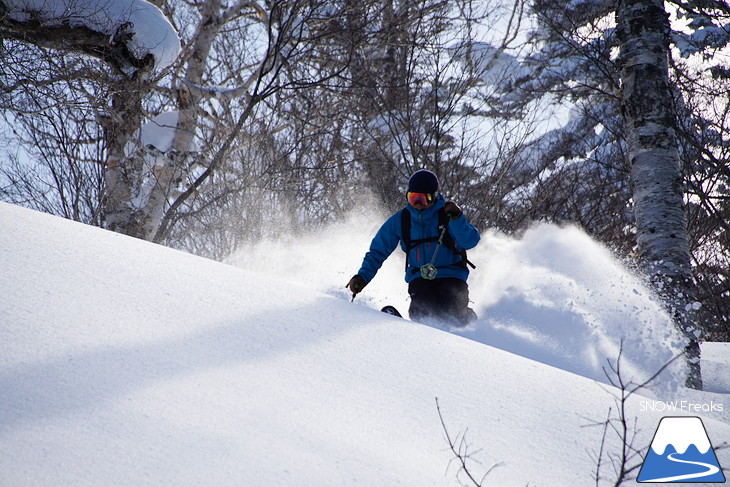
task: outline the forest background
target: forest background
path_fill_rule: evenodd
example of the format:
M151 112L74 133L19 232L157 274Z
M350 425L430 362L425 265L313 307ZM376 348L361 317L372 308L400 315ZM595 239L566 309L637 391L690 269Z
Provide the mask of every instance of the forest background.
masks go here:
M634 102L625 98L628 60L621 53L632 28L621 27L621 15L634 15L631 25L656 26L661 35L658 55L666 60L666 97L659 82L639 94L654 104L666 103L668 135L659 144L677 151L679 179L659 189L680 194L692 281L692 292L678 309L702 325L692 332L703 340L730 340L730 189L729 181L730 5L718 0L629 1L469 0L285 0L281 1L153 0L155 12L161 12L156 32L169 33L163 42L141 49L142 25L129 16L100 15L100 5L124 5L123 13L152 6L143 0L66 2L51 14L31 0L0 0L0 151L0 199L220 260L243 246L285 234L316 232L366 206L393 212L402 206L405 183L412 172L425 167L441 176L442 192L458 201L477 227L518 235L537 221L577 225L609 248L630 267L642 268L641 208L637 208L636 150L626 127Z

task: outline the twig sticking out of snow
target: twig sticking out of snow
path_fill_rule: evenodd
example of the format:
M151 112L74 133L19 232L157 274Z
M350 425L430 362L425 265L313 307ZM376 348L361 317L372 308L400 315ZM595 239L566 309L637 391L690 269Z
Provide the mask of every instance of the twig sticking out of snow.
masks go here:
M441 424L451 451L455 455L449 463L449 467L455 460L460 466L456 476L463 472L474 486L478 487L482 487L485 478L496 468L503 465L502 461L491 466L478 482L467 464L467 460L475 461L470 457L474 454L479 452L480 450L473 452L469 452L469 445L466 440L466 432L457 434L453 439L449 433L444 420L440 407L438 398L435 398L436 406Z

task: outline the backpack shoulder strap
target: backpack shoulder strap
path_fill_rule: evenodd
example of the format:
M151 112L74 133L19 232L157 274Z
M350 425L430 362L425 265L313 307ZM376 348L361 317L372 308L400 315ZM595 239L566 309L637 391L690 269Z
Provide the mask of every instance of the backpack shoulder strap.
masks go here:
M406 207L401 210L401 239L405 245L405 268L407 272L408 266L408 255L412 247L412 243L410 237L411 217L410 213Z
M444 228L449 226L450 219L447 215L444 206L438 210L438 232L440 235ZM443 237L443 245L450 249L455 251L456 247L456 243L453 238L447 230Z
M456 242L447 230L444 235L442 244L461 257L461 265L465 268L469 266L474 269L477 267L468 259L466 250L457 250ZM450 219L446 214L445 208L441 207L438 212L439 232L441 232L443 228L448 226Z
M410 213L406 207L401 210L401 239L405 244L407 249L410 245L411 241L410 237L411 217Z

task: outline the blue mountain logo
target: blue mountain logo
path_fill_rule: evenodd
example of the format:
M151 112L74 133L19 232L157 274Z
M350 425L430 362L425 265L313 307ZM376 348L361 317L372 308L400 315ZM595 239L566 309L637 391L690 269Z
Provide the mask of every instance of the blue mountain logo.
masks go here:
M636 482L645 483L669 483L673 482L704 483L725 483L725 478L700 417L664 417L660 422Z

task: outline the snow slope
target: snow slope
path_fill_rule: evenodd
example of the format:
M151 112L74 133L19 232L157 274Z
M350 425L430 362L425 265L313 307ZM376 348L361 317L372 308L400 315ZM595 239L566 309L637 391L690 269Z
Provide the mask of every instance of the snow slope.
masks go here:
M609 251L576 228L541 225L531 229L519 240L491 232L484 235L478 246L469 252L469 259L478 266L470 275L470 295L480 319L467 330L451 330L472 339L597 380L608 382L604 371L608 359L615 360L622 348L624 374L638 383L643 383L674 357L682 353L684 343L660 305L643 283L615 260ZM372 238L387 216L360 212L348 220L311 235L295 234L291 237L259 242L256 246L244 248L229 260L231 264L277 276L292 283L304 284L323 293L349 298L344 285L358 270ZM392 304L405 313L408 309L407 288L403 278L403 252L397 249L374 279L357 298L355 303L378 309L387 304ZM677 361L652 387L671 391L684 381L684 363Z
M585 426L605 418L617 392L590 379L450 333L396 318L300 285L208 260L36 212L0 203L0 254L2 294L0 298L0 486L120 485L297 486L367 485L450 486L464 479L450 453L435 406L437 396L450 434L459 438L465 433L475 475L481 477L493 464L501 464L488 475L485 485L593 486L594 455L600 447L601 428ZM646 409L648 399L634 396L628 414L639 422L638 443L646 448L663 413ZM725 409L701 414L714 445L730 439L730 418ZM722 403L728 395L677 390L677 398L703 404ZM730 465L728 449L717 452L721 465ZM611 471L606 465L602 471L609 486ZM609 437L608 451L615 451L616 443Z

